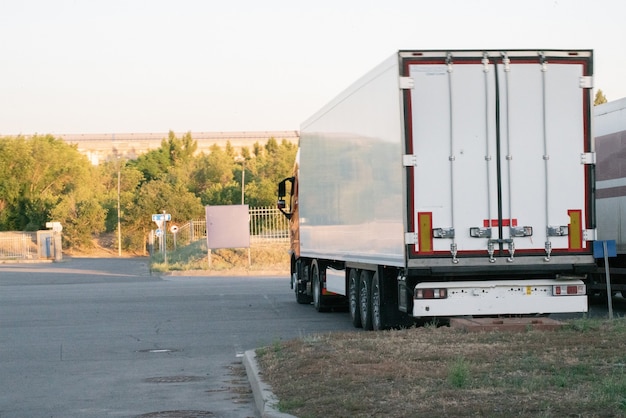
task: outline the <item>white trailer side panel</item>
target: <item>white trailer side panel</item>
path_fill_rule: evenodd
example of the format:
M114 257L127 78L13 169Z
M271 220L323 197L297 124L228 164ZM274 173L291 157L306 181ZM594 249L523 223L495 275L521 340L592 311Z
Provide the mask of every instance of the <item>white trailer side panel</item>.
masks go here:
M300 240L300 256L400 266L404 265L404 213L402 159L402 134L403 130L400 91L398 87L398 56L394 55L341 94L301 126L299 178Z
M595 239L592 198L593 166L590 106L592 51L400 51L355 83L301 126L299 173L299 212L300 256L313 258L423 269L491 268L495 265L519 267L561 266L594 265L589 240Z
M596 106L594 110L595 118L595 135L597 158L596 197L598 240L615 240L617 244L617 249L620 254L626 254L626 226L624 222L626 218L626 97L622 99Z

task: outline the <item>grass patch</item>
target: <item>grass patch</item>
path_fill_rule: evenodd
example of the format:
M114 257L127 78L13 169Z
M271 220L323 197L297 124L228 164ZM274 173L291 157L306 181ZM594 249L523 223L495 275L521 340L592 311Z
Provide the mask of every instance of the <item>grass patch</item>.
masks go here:
M264 378L280 400L280 410L300 417L361 417L384 416L403 417L426 416L551 417L572 416L591 417L626 416L626 356L623 350L623 342L626 337L626 322L623 318L612 321L587 319L568 322L566 326L556 331L529 330L517 333L497 332L469 333L446 327L431 326L382 332L358 332L328 333L272 343L258 359Z
M181 271L206 271L227 272L260 271L266 270L275 271L289 271L289 257L288 253L289 243L253 243L249 249L224 249L212 250L210 256L210 265L206 240L198 240L189 245L172 250L168 250L166 261L163 253L157 252L152 255L150 259L151 271L156 272Z
M464 358L458 357L454 362L449 368L448 377L448 382L455 388L465 388L469 385L470 375L470 368L468 362Z

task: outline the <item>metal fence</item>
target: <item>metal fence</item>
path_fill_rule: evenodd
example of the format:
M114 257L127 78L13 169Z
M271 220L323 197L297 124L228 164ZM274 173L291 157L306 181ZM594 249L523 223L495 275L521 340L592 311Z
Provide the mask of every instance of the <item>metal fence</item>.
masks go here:
M48 258L52 258L54 254L51 229L37 232L0 232L0 260L22 260ZM249 209L250 223L250 236L251 244L289 242L289 222L276 207L258 207ZM180 226L175 234L167 230L167 238L168 246L173 245L185 246L197 240L206 239L206 219L192 220ZM154 238L152 233L150 240L153 245Z
M288 242L289 238L289 223L286 217L275 207L249 208L250 218L250 233L251 241L281 241Z
M170 234L175 240L176 238L177 245L182 245L180 246L188 245L192 242L202 239L206 239L206 220L192 220L187 223L179 227L178 231L175 235L168 232L168 240L170 240Z
M250 240L252 244L287 242L289 241L289 223L285 216L275 207L259 207L255 208L249 208L250 224ZM167 236L168 248L173 245L176 246L184 246L201 239L206 239L206 219L192 220L178 227L176 234L167 230Z
M5 260L20 260L35 259L39 257L38 251L37 232L0 232L0 259Z

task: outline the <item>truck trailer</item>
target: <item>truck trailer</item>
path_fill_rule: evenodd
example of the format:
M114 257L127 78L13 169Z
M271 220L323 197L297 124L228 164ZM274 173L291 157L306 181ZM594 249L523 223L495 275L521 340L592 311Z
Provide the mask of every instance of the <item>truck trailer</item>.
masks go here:
M585 276L594 269L593 241L596 237L594 198L595 158L592 130L593 51L586 50L400 50L358 80L301 125L299 148L293 173L278 184L278 206L290 221L291 284L298 303L313 304L319 312L347 305L354 326L377 330L402 325L417 319L460 316L520 316L587 311Z
M615 241L617 258L611 258L610 265L611 290L626 292L626 227L624 223L626 217L626 97L622 99L599 105L594 108L594 128L597 165L596 182L596 203L598 240L605 241ZM599 274L590 275L588 286L589 294L606 292L605 267L600 259Z

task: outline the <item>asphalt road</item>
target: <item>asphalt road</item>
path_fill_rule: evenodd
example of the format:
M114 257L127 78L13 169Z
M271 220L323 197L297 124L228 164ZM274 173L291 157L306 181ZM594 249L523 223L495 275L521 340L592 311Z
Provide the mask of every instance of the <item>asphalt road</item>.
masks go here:
M314 333L352 329L348 313L317 314L311 306L297 305L286 277L168 277L149 276L146 259L71 259L60 263L48 264L0 264L0 418L21 417L256 417L257 413L241 360L243 351Z
M0 418L25 417L170 417L258 417L241 360L243 351L315 333L343 330L353 331L348 313L317 314L312 307L297 304L286 277L170 277L149 276L146 259L72 259L56 264L0 264ZM607 317L606 300L596 298L591 300L589 316ZM616 316L623 316L626 311L626 299L616 296L614 310Z

